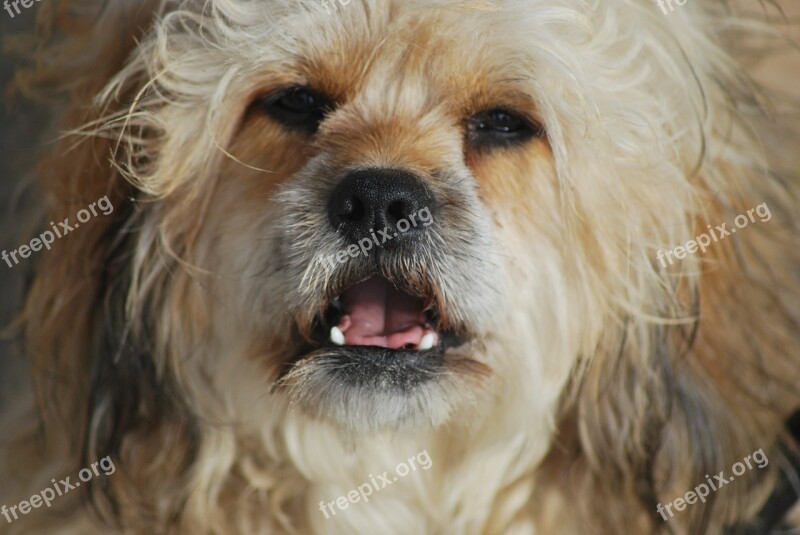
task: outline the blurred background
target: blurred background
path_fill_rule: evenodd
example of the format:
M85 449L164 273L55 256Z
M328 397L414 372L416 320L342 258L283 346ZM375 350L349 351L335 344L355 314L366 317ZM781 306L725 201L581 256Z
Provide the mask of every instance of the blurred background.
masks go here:
M6 89L11 81L14 70L14 60L3 51L0 60L0 147L0 251L16 249L20 245L18 236L26 222L19 209L26 172L20 170L31 168L42 145L38 135L47 123L47 115L35 106L18 100L13 101L6 98ZM22 263L11 270L4 261L0 263L0 333L8 325L18 304L26 268ZM13 343L4 336L0 336L0 406L13 395L16 387L21 387L20 379L24 374L17 373L22 367L21 359L13 350ZM0 10L0 42L9 35L29 30L33 25L39 3L35 4L12 19L5 10Z

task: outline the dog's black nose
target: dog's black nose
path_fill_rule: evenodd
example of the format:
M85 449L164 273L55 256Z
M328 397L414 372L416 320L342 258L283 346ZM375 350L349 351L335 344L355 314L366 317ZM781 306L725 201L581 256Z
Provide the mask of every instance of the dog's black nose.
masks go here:
M405 171L389 169L365 169L350 173L344 177L331 193L328 205L329 218L333 227L353 241L361 239L381 230L388 231L391 236L399 241L421 238L432 223L433 216L436 212L435 198L419 177Z

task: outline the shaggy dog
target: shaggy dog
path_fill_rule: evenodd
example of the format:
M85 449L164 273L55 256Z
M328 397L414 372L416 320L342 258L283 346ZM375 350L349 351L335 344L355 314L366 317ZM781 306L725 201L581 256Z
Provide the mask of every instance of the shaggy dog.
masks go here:
M784 483L796 457L786 423L800 406L800 276L796 135L747 74L757 55L779 41L766 21L780 15L755 3L691 0L666 13L650 0L355 0L338 4L303 0L49 0L41 2L37 35L15 44L33 60L16 78L27 95L53 96L61 141L43 154L38 170L45 208L38 231L75 227L25 263L32 271L18 325L33 382L31 399L19 396L4 425L3 505L28 503L0 522L2 533L259 534L608 534L766 532L780 523L793 497ZM73 487L36 509L31 497L71 474ZM752 466L699 499L686 493L730 473L740 459ZM114 207L79 225L75 217L100 199ZM115 470L97 471L101 458Z

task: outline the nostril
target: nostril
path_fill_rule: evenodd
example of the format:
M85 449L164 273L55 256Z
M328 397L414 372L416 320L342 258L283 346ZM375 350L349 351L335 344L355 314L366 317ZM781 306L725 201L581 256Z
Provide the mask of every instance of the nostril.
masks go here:
M387 209L387 213L388 219L391 224L395 224L399 221L407 218L411 210L408 202L404 200L397 200L390 203Z
M344 222L348 222L355 223L360 221L364 218L365 212L365 207L363 201L357 197L353 196L343 200L338 209L336 215Z

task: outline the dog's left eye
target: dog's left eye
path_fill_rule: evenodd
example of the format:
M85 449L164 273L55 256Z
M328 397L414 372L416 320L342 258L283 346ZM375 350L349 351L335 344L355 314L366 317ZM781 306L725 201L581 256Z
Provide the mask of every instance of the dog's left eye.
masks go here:
M316 132L325 115L331 108L331 101L323 95L308 87L299 86L280 91L263 99L258 103L259 107L275 120L287 127L309 133Z
M493 109L476 114L468 120L469 138L473 145L482 146L503 146L526 140L533 137L539 137L543 135L543 130L541 126L533 124L527 119L513 112L502 109Z

